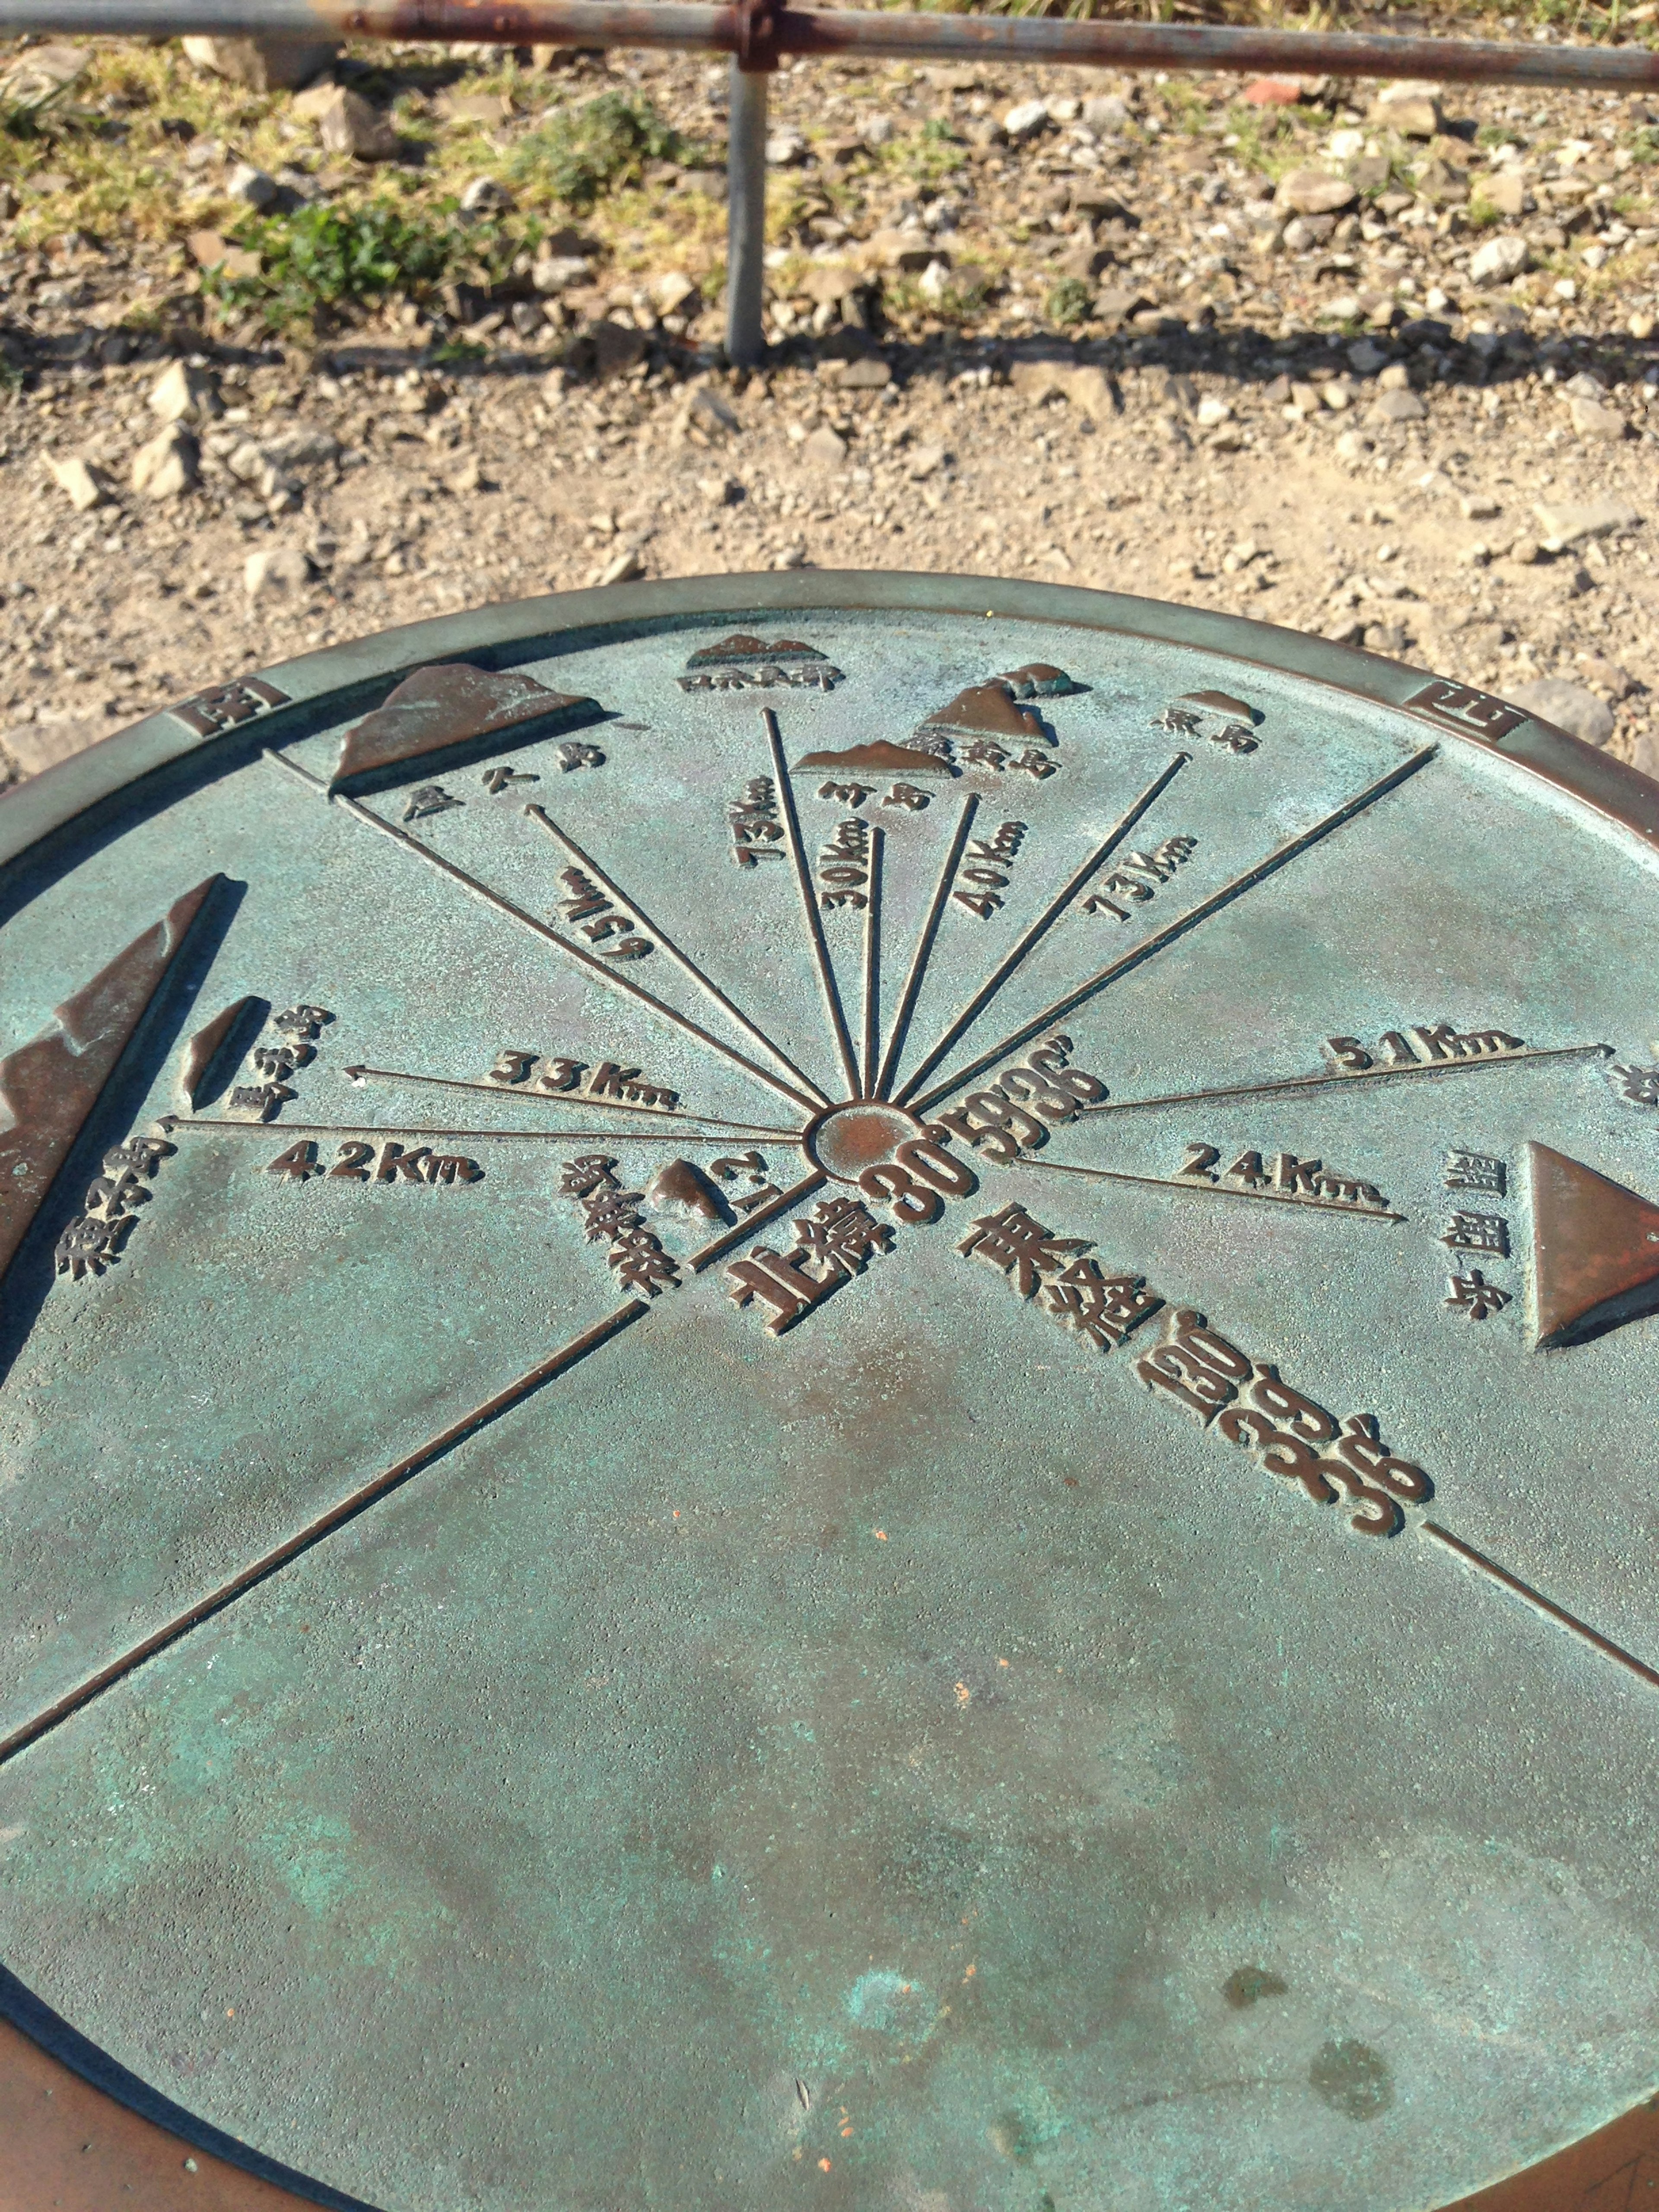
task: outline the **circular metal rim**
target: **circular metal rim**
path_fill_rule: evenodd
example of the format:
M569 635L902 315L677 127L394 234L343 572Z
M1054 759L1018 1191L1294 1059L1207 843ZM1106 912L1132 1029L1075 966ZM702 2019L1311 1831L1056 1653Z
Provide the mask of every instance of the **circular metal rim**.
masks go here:
M1083 587L913 572L809 569L684 578L540 596L401 626L256 671L289 693L289 702L249 724L204 737L167 708L120 730L0 798L0 869L146 780L222 749L299 734L314 702L329 702L331 720L417 666L454 657L511 666L520 648L561 633L593 634L824 609L1018 618L1195 647L1313 681L1413 716L1435 734L1504 756L1659 848L1659 784L1538 716L1527 716L1493 739L1457 727L1419 702L1433 672L1248 617ZM0 2085L8 2075L55 2107L49 2120L33 2106L19 2211L99 2212L114 2175L170 2173L181 2142L206 2154L198 2193L216 2212L274 2212L306 2203L368 2212L356 2201L279 2164L191 2115L125 2070L0 1967ZM1442 2212L1559 2212L1644 2154L1659 2161L1659 2094L1616 2119L1507 2178L1443 2207ZM101 2121L117 2164L87 2160L82 2148L89 2116Z

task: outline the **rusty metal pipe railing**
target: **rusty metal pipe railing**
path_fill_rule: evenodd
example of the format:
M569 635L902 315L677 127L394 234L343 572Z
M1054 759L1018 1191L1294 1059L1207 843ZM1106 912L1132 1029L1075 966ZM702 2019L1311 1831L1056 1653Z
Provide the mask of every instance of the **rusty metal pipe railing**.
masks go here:
M1513 45L1449 39L1149 23L792 8L755 0L728 5L693 4L693 0L0 0L0 37L29 32L109 36L258 35L715 50L735 57L729 149L728 350L733 361L757 361L762 349L760 250L764 198L764 85L744 86L787 55L975 60L1116 69L1398 78L1625 91L1659 88L1659 56L1644 46Z
M1436 38L1150 23L781 8L770 14L769 45L777 53L998 60L1119 69L1285 73L1624 89L1659 87L1659 58L1644 47L1497 43ZM741 51L750 9L668 0L0 0L0 36L27 32L114 35L275 34L514 44L529 42Z

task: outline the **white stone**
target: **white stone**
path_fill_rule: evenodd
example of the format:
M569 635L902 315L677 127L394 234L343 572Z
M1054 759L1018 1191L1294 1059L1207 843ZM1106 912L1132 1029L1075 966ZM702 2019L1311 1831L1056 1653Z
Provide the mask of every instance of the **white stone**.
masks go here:
M1233 409L1229 402L1217 395L1208 394L1200 400L1196 414L1196 421L1200 428L1209 428L1230 421L1233 415Z
M131 489L156 501L175 498L191 488L196 482L199 451L194 436L179 422L169 424L135 453L131 465Z
M224 190L227 196L258 210L268 207L278 198L280 188L267 173L249 163L240 162L232 169L225 182Z
M923 296L935 302L944 297L950 287L950 268L948 263L936 258L929 262L918 281L918 289Z
M877 113L863 119L860 134L864 143L870 148L878 148L890 143L895 134L895 125L891 117L884 113Z
M56 482L77 512L84 512L106 503L111 494L100 474L82 458L76 456L61 460L48 457L47 465Z
M698 298L698 285L683 271L670 271L652 280L646 288L651 304L660 317L680 313Z
M396 159L402 149L395 125L378 109L353 90L336 86L316 113L322 144L331 152L349 154L358 159L368 161Z
M635 549L628 548L614 556L598 574L595 581L601 588L639 578L643 573L643 564Z
M801 448L802 458L814 466L819 468L838 468L847 459L848 445L829 424L820 426L807 437Z
M1530 250L1525 239L1507 233L1487 240L1473 252L1467 270L1470 283L1482 288L1510 281L1525 271L1530 263Z
M1620 499L1608 498L1584 503L1535 503L1534 507L1545 540L1553 547L1564 550L1585 541L1632 529L1642 520L1638 510Z
M532 281L538 291L544 295L553 295L586 283L590 274L590 264L585 258L573 256L547 256L538 259L532 268Z
M1614 441L1622 440L1627 433L1628 426L1626 417L1615 408L1584 396L1575 396L1570 403L1570 415L1572 427L1583 436Z
M1041 131L1049 120L1047 102L1040 99L1020 103L1007 111L1003 118L1003 129L1008 139L1016 143L1035 136Z
M240 37L188 36L182 41L185 57L198 69L263 92L293 89L308 83L331 64L341 50L336 43L276 35Z
M1127 101L1119 94L1091 96L1084 101L1081 120L1095 131L1108 132L1120 131L1130 121L1131 111Z
M500 210L511 204L510 196L498 180L487 175L473 178L463 191L460 201L460 211L465 214L474 215Z
M312 580L312 564L301 547L289 544L277 544L250 553L244 565L244 587L250 602L270 597L285 597L291 592L303 591Z
M221 413L222 405L213 378L203 372L193 369L182 361L176 361L162 374L148 394L148 406L164 423L190 420L204 421Z
M806 143L800 133L782 130L768 137L765 147L765 161L769 167L787 167L799 165L805 159Z
M696 391L688 404L686 412L688 422L708 436L728 436L738 434L742 427L739 418L730 404L718 392L706 386Z

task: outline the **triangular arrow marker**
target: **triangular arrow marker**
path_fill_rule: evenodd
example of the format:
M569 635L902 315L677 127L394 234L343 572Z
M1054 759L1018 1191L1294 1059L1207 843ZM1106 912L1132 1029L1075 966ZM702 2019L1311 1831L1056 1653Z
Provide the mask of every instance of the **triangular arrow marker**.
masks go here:
M1659 1207L1590 1168L1544 1145L1531 1141L1526 1147L1532 1212L1535 1347L1547 1348L1583 1341L1625 1322L1659 1310Z

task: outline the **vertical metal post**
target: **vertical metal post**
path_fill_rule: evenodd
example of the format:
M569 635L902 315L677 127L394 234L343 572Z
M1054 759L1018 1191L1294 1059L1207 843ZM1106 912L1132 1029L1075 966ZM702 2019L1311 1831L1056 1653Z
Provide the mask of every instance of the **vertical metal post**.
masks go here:
M735 55L731 65L728 137L728 222L726 353L732 365L753 368L763 358L763 306L764 283L766 143L768 126L768 76L763 70L744 69Z

